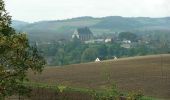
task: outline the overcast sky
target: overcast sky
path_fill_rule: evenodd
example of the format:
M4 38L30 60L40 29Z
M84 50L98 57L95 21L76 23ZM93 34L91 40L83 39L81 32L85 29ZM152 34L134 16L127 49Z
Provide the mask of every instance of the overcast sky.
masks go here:
M108 16L115 16L136 17L163 17L170 16L170 0L5 0L6 2L6 8L12 17L14 19L21 20L29 22L31 22L43 20L52 20L65 19L74 17L87 16L99 17Z

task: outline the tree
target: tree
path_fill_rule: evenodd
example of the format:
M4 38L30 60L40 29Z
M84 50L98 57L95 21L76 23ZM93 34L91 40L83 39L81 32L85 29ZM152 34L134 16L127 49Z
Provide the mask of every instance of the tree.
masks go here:
M119 39L124 40L124 39L127 40L136 41L137 39L137 35L133 33L129 32L121 32L119 35Z
M8 96L15 94L18 94L23 95L27 92L29 91L27 89L22 83L29 80L27 79L26 75L28 70L31 69L36 72L41 72L45 63L45 61L42 56L40 56L36 47L34 46L30 46L26 34L16 33L14 29L11 26L11 18L8 14L5 9L5 5L3 0L0 0L0 99L4 99L7 95Z
M87 48L83 53L81 57L82 62L86 62L93 61L98 57L98 53L97 49L93 48Z
M104 58L107 56L107 46L104 44L102 44L98 46L97 48L98 54L99 52L99 57Z
M11 20L11 16L9 16L5 9L5 5L3 0L0 0L0 33L7 36L11 35L15 33L13 28L11 26L10 28Z
M60 65L64 65L65 61L65 58L64 60L65 56L65 54L64 56L65 52L63 48L60 48L55 56L56 57L55 60L55 64Z

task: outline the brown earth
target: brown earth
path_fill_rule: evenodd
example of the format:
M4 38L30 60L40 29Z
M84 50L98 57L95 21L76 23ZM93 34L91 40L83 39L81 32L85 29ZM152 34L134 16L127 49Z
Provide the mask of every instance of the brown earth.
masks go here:
M54 84L61 84L75 87L92 88L100 89L113 82L116 83L120 90L125 91L142 91L145 95L149 96L158 97L156 98L170 99L170 54L166 54L162 55L154 55L137 57L123 58L115 60L108 60L100 62L96 62L81 64L70 65L59 67L48 67L44 69L43 73L39 75L33 76L34 74L30 71L28 75L31 80L35 82L40 82Z

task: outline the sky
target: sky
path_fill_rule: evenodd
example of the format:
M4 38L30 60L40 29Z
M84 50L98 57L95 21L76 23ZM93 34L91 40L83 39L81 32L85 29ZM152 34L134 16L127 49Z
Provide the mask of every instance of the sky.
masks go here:
M28 22L34 22L44 20L58 20L70 18L85 16L100 17L109 16L113 16L134 17L165 17L170 16L170 0L5 0L6 4L6 8L12 17L12 19L25 21Z

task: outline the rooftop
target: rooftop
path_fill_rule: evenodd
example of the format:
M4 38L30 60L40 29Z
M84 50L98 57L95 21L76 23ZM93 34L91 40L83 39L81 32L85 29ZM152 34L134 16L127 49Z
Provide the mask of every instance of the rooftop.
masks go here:
M79 34L92 34L92 33L88 27L84 27L82 28L78 28L77 31Z

